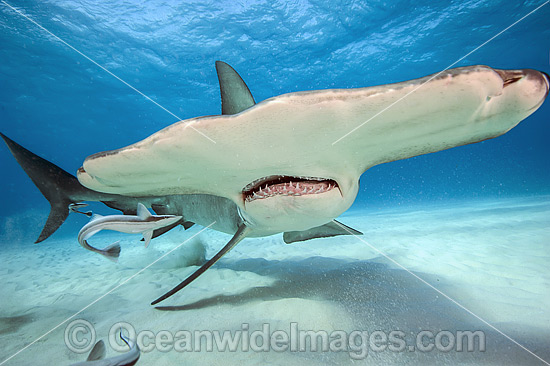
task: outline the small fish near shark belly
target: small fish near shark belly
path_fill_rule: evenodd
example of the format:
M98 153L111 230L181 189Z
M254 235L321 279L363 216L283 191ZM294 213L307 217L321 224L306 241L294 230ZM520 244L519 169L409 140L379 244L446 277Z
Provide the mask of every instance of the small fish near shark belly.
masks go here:
M118 259L121 250L118 242L111 245L104 249L98 249L90 245L87 240L101 230L109 230L133 234L142 233L145 241L145 247L147 247L153 235L153 231L178 223L182 220L182 216L168 215L151 215L147 209L143 204L139 203L137 207L137 215L118 215L104 216L96 215L92 217L91 221L82 228L78 235L78 241L84 248L102 255L111 260L115 261Z

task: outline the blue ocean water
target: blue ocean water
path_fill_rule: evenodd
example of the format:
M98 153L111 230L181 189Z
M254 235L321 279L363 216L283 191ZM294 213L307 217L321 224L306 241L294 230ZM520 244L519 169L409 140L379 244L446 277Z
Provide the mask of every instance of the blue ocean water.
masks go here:
M220 113L219 91L214 66L216 60L226 61L242 75L257 101L288 92L332 88L354 88L407 80L440 71L449 66L485 64L499 69L532 68L548 72L550 31L547 20L550 8L546 5L487 43L482 45L544 2L476 1L447 2L419 1L293 1L223 1L209 2L149 1L145 2L45 1L8 2L42 26L159 103L182 119ZM176 121L172 116L4 4L0 4L0 130L11 138L70 172L75 172L86 156L99 151L121 147L139 140ZM375 167L364 174L356 204L360 207L391 206L490 197L546 194L550 192L549 106L547 102L540 110L506 135L494 140ZM48 209L48 204L18 166L5 147L1 146L0 160L4 173L0 186L4 216L34 207Z
M247 83L257 101L288 92L334 88L353 88L397 82L420 77L453 67L481 64L504 69L533 68L550 74L550 5L543 1L328 1L324 0L270 1L30 1L0 1L0 132L73 174L92 153L127 146L181 119L221 113L220 98L214 62L221 59L234 67ZM543 357L547 356L548 325L525 322L518 326L513 319L532 317L516 310L539 311L531 316L548 320L547 275L545 254L550 173L550 107L548 102L507 134L488 141L373 167L362 176L360 191L352 211L372 215L365 220L356 217L354 222L370 230L365 237L432 282L476 311L486 311L479 303L494 295L498 310L480 313ZM406 273L395 270L379 257L360 257L366 250L342 239L346 260L358 260L351 265L336 259L341 253L322 241L307 248L296 246L287 250L307 257L299 250L312 250L313 256L290 260L276 256L277 239L260 239L266 247L250 242L236 248L236 262L219 263L220 276L254 288L258 277L280 279L269 296L292 303L311 287L312 298L342 304L356 326L396 324L416 330L422 318L426 326L460 328L463 324L484 329L492 336L487 359L495 364L520 364L519 359L535 365L539 361L517 348ZM117 266L76 246L75 235L87 218L73 215L46 246L31 246L48 213L49 204L0 142L1 247L15 245L24 250L11 252L3 273L10 300L0 305L10 313L0 315L0 326L11 320L22 328L6 330L5 338L16 335L1 355L6 358L53 325L32 324L49 316L59 321L87 305L116 282L141 270L156 253L125 245L125 262ZM132 316L138 326L166 327L179 316L199 329L204 319L217 312L236 317L241 313L258 318L282 312L259 295L226 303L211 301L202 308L200 295L208 294L207 290L189 293L198 311L190 315L159 313L147 303L184 273L175 265L146 273L148 277L85 314L101 326L103 312L110 323ZM433 207L434 203L446 209L441 212L377 217L377 210L399 207ZM38 346L58 351L53 360L85 359L66 350L59 333ZM425 364L421 354L392 354L400 365L402 355L413 364ZM478 216L472 216L469 204L488 200ZM466 362L479 365L478 353L465 355ZM519 250L541 261L531 263L517 255ZM483 236L487 232L477 247L471 251L472 235ZM54 268L33 268L33 257ZM436 364L448 354L432 354L428 361ZM148 353L149 361L174 354ZM23 364L33 356L26 353L13 364ZM35 269L36 285L24 276ZM423 225L408 226L419 215ZM135 88L155 101L158 106L138 93ZM527 220L516 220L523 209ZM515 197L530 197L507 205ZM131 262L142 255L142 262Z

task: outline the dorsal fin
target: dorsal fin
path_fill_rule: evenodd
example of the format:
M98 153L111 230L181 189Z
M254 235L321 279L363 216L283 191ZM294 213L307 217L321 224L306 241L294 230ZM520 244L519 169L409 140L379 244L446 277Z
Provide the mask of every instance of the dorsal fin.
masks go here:
M150 213L147 209L142 203L138 203L137 210L137 216L144 220L145 220L152 215Z
M249 89L246 84L240 76L231 66L224 62L220 61L216 61L216 68L219 81L223 115L230 115L239 113L255 105L254 99Z

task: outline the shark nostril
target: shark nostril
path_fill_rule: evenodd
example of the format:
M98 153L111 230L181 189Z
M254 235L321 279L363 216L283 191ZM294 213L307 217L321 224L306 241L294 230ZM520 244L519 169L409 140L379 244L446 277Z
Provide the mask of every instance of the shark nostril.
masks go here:
M512 84L521 79L522 79L521 75L520 77L512 77L505 80L504 79L503 86L503 87L507 87L508 85Z
M526 76L530 70L503 70L495 69L494 71L500 76L503 82L503 86L504 88L520 80Z

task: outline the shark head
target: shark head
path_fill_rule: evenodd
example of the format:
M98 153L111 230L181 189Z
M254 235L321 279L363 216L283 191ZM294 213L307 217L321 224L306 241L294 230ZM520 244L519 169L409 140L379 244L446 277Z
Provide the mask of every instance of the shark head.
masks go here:
M486 140L504 134L540 107L548 93L548 75L534 70L499 70L484 66L470 66L448 70L421 78L398 83L355 89L338 89L301 92L282 95L255 104L244 82L229 72L220 74L231 80L240 93L225 93L225 98L236 108L229 108L232 114L196 118L176 123L139 142L121 149L95 154L87 158L78 172L78 179L84 186L97 191L137 197L196 194L205 194L227 198L235 203L243 220L259 234L304 230L327 223L349 208L357 195L359 176L374 165ZM238 100L231 100L232 95L239 95Z

